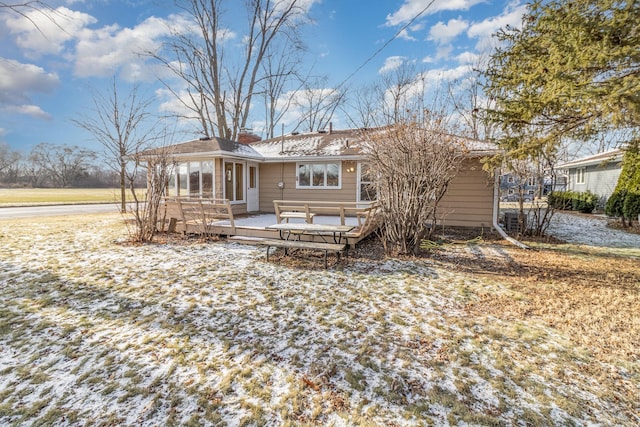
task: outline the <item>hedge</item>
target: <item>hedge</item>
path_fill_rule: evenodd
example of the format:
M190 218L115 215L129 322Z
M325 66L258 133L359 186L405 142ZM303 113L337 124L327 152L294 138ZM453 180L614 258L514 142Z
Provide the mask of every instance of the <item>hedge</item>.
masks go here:
M599 199L597 195L589 191L585 192L565 191L554 191L549 194L547 201L549 206L556 209L578 211L584 213L592 213L596 206Z

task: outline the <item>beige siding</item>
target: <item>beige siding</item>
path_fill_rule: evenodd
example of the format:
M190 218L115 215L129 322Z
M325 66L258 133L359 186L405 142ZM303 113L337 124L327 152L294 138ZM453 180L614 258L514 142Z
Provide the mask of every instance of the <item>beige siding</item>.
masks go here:
M273 200L298 200L321 201L356 201L357 194L356 190L357 178L355 170L356 162L342 162L342 184L341 189L296 189L296 163L264 163L260 165L260 177L259 181L260 197L260 211L265 212L274 212ZM280 189L277 184L284 181L284 188ZM354 172L347 172L348 167L353 167Z
M440 225L449 226L480 227L492 228L493 216L493 180L488 173L482 170L482 166L478 160L468 160L464 164L462 169L450 184L449 188L442 200L439 207L439 217Z

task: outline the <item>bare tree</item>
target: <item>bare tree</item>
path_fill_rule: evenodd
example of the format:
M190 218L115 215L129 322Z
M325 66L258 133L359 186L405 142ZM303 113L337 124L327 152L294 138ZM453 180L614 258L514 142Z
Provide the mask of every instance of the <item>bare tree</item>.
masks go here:
M62 188L71 186L80 178L86 175L89 169L91 164L97 157L96 153L91 150L81 148L77 146L57 145L46 143L40 143L32 149L28 157L29 161L33 166L33 170L36 174L41 175L40 179L46 177L54 187L58 187ZM39 180L36 176L34 179Z
M383 128L365 131L367 158L369 170L382 212L381 238L386 252L408 254L417 252L423 240L430 237L436 227L438 204L446 192L449 184L459 169L465 148L462 140L448 135L444 118L427 112L423 117L416 116L414 120L402 120Z
M128 170L127 179L133 203L131 211L135 221L135 229L130 233L133 241L141 243L152 241L157 231L160 207L172 174L175 168L175 162L173 158L173 151L170 145L166 144L164 146L143 152L135 153L132 157L134 166ZM147 185L144 199L140 199L139 195L136 191L136 180L140 173L140 169L146 169Z
M142 150L153 138L153 126L142 129L150 117L149 109L153 99L139 96L139 85L134 85L131 91L123 98L119 95L115 76L107 94L95 93L93 98L94 108L94 115L72 120L76 125L90 133L102 146L106 151L107 161L115 171L119 172L120 180L121 208L122 212L126 212L127 168L131 155Z
M18 166L21 156L19 152L13 150L5 143L0 143L0 176L3 182L14 182L17 180L18 170Z
M495 103L492 99L484 96L482 79L483 75L479 70L483 68L485 61L481 57L474 66L474 73L461 80L456 80L449 83L448 87L450 99L452 103L454 111L460 119L461 129L467 135L475 139L484 140L491 140L495 135L497 128L495 124L484 117L486 111L493 108Z
M368 85L360 88L356 89L348 99L348 102L351 107L351 111L345 111L353 127L358 128L369 128L377 125L376 117L378 116L378 109L380 105L380 100L376 85Z
M262 64L270 51L271 46L277 43L285 50L301 48L298 27L305 17L304 1L298 0L281 1L275 0L246 0L247 27L239 60L225 49L225 40L230 32L221 25L223 14L223 0L189 0L185 9L193 18L197 27L197 35L185 33L176 34L173 41L167 45L164 53L153 53L186 87L184 91L172 88L169 82L164 82L167 89L174 94L188 112L184 118L197 119L205 136L219 136L235 140L240 129L246 128L253 96L257 91L256 85L261 78Z
M68 19L68 16L63 13L59 9L55 9L44 1L38 0L30 0L30 1L11 3L0 1L0 12L9 12L20 16L28 21L47 39L46 35L41 29L36 21L35 16L37 14L41 15L50 21L62 31L66 31L61 23L60 19Z
M336 89L326 87L328 80L326 77L320 77L304 83L302 90L298 91L293 100L293 104L301 111L302 115L300 120L294 128L296 130L303 126L305 130L312 131L326 128L331 120L337 108L344 104L346 91L340 91Z
M294 50L294 52L278 49L273 49L273 53L266 55L262 65L264 77L259 81L258 85L262 90L255 95L260 95L264 98L265 121L265 136L267 139L275 137L276 127L280 122L289 109L298 90L302 87L305 77L298 75L297 70L301 64L301 60ZM299 82L293 90L287 92L286 89L293 80Z

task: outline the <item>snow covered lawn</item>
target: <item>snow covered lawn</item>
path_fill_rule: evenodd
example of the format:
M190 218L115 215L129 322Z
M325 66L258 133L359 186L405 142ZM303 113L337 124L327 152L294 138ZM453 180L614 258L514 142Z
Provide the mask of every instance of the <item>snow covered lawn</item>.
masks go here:
M602 262L621 262L608 292L623 301L617 309L631 324L612 325L611 352L595 337L589 338L590 327L572 306L566 306L566 324L584 324L586 342L575 336L572 328L555 325L543 308L557 303L551 290L571 282L570 274L558 279L538 273L534 283L523 251L501 244L452 245L431 259L378 260L356 255L347 264L324 270L321 262L266 262L264 249L223 242L190 241L135 246L123 244L128 234L118 215L103 215L0 222L0 425L302 425L565 425L569 424L638 425L640 378L637 335L616 335L615 328L638 329L638 274L627 259L606 259L606 254L592 255ZM616 289L616 277L632 281Z

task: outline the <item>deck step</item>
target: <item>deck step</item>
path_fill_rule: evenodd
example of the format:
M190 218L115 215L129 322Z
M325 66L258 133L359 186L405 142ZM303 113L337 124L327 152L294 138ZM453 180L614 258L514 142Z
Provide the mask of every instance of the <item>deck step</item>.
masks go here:
M234 242L242 244L253 245L264 245L263 241L268 239L260 237L258 237L242 236L238 235L233 235L235 236L229 236L227 239L228 242Z

